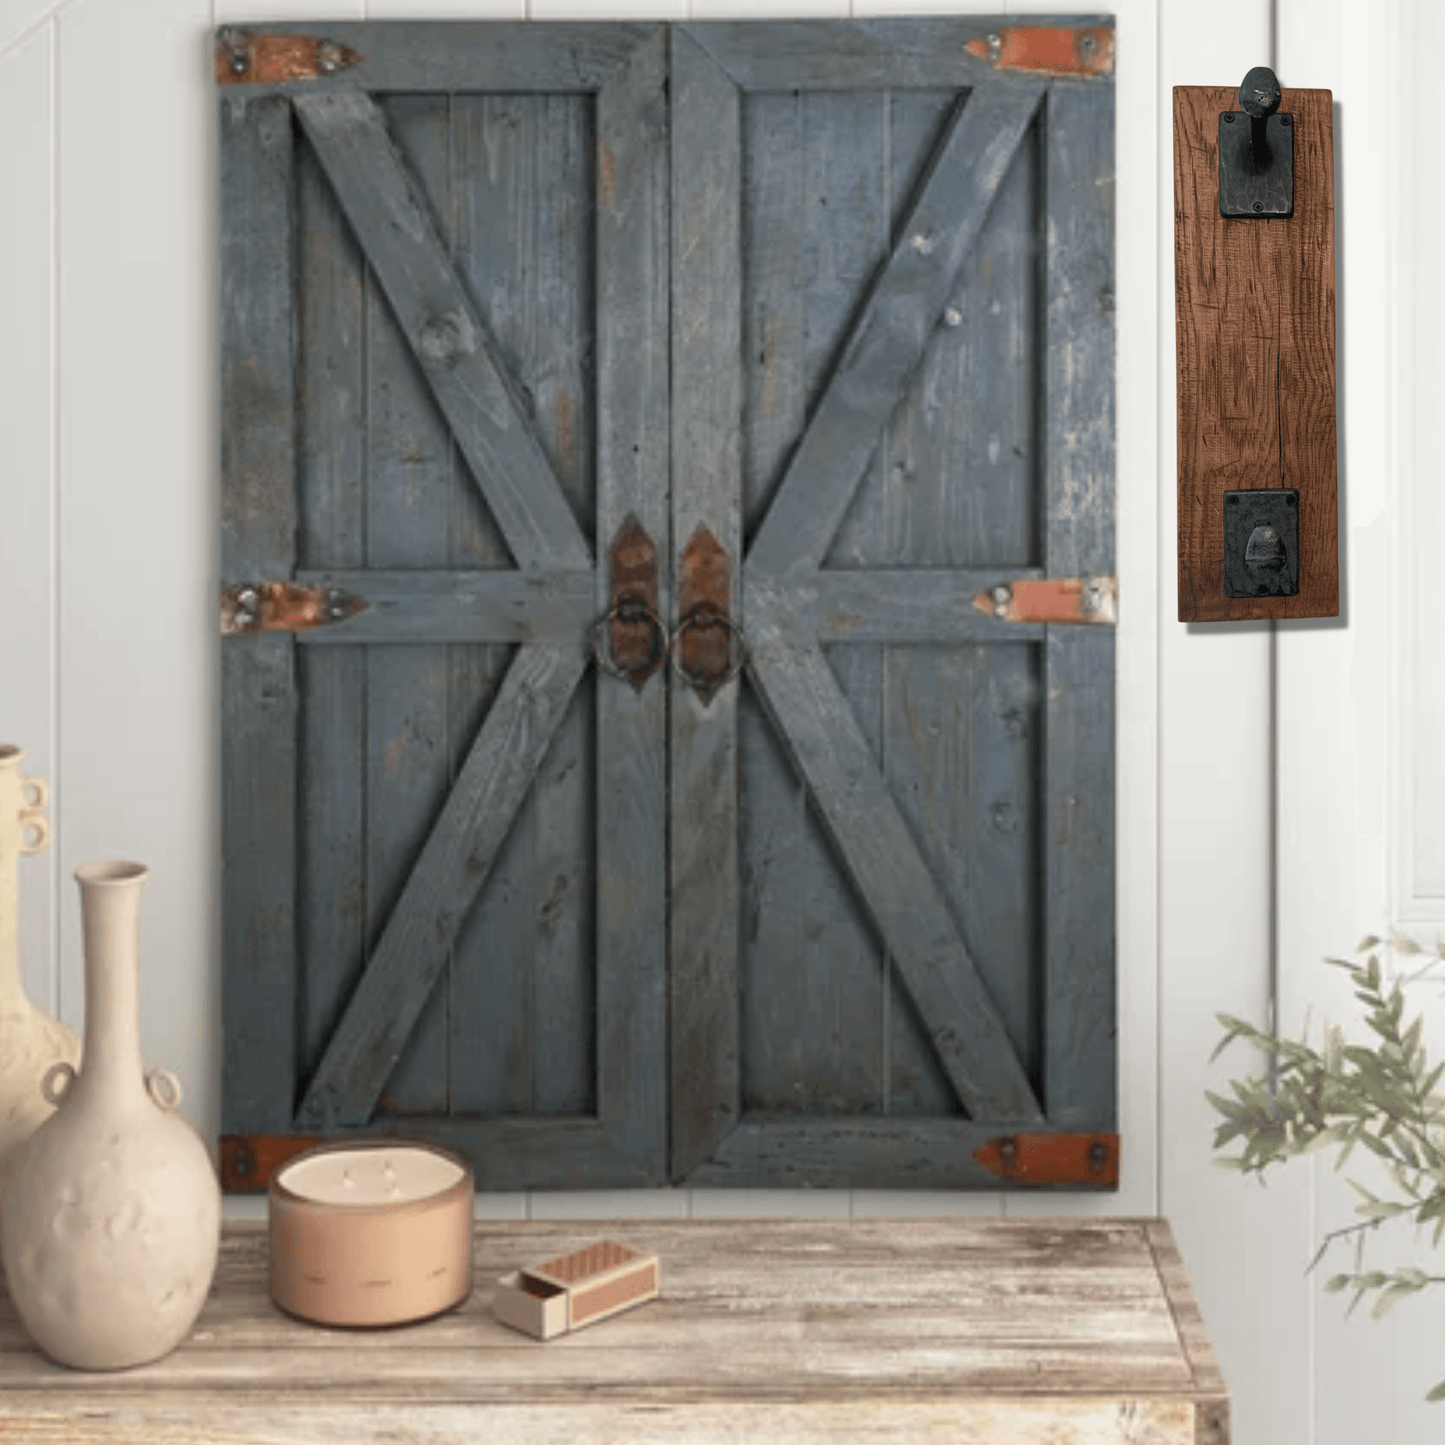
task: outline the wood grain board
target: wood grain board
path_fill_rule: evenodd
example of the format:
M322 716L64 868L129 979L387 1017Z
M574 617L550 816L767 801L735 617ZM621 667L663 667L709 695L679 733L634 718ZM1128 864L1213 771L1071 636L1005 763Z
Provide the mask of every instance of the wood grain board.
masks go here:
M1333 117L1331 91L1284 89L1278 113L1293 116L1296 207L1292 218L1224 219L1218 208L1218 115L1238 109L1237 90L1225 87L1174 88L1175 259L1178 374L1179 620L1208 621L1337 616L1339 608L1336 437ZM1278 488L1299 490L1300 584L1295 597L1229 598L1223 591L1223 494L1226 490Z
M974 1445L1229 1445L1228 1395L1166 1221L1151 1219L989 1221L936 1219L854 1221L625 1221L475 1225L473 1294L457 1311L396 1331L317 1329L284 1316L268 1301L265 1225L228 1222L213 1292L189 1340L169 1358L133 1371L83 1375L52 1364L31 1347L7 1297L0 1293L0 1436L84 1445L128 1439L264 1442L493 1439L562 1442L769 1440L777 1445L968 1440ZM662 1297L583 1333L541 1344L496 1322L490 1308L496 1279L529 1260L564 1253L599 1237L658 1254L664 1279Z

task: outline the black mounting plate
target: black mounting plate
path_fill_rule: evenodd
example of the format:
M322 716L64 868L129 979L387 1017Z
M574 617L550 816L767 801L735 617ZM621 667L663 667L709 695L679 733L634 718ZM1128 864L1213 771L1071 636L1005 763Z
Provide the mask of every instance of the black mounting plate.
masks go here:
M1226 597L1293 596L1299 592L1298 490L1292 489L1226 491L1223 495L1224 537L1223 580Z
M1293 115L1277 113L1265 120L1267 141L1272 161L1263 172L1256 169L1253 152L1251 117L1241 111L1219 114L1219 207L1221 216L1228 218L1249 218L1292 217L1294 208Z

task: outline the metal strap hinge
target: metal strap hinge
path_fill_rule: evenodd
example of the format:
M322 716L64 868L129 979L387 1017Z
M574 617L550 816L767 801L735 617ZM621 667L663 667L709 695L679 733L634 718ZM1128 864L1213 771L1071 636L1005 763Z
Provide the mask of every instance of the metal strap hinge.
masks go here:
M1055 75L1100 76L1113 74L1115 54L1113 26L1057 26L1024 24L999 28L964 44L966 52L1002 71L1020 71Z
M257 84L265 85L317 80L333 76L360 63L365 57L341 43L321 36L259 33L231 27L221 27L216 36L214 64L215 81L218 85Z
M269 631L303 631L344 621L365 610L368 605L363 599L337 588L320 586L306 587L290 583L257 581L222 588L220 598L220 628L223 636Z
M1112 626L1117 620L1118 580L1111 575L1080 578L1024 578L1002 583L974 595L973 607L1003 621L1029 623L1068 623Z
M973 1158L990 1172L1012 1182L1028 1184L1080 1184L1117 1189L1119 1178L1120 1140L1115 1133L1017 1133L991 1140L973 1151Z

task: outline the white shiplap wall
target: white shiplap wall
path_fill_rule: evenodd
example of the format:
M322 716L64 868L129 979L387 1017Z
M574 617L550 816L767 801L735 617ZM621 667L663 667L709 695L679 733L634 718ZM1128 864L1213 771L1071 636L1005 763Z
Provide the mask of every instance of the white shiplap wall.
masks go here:
M1310 1003L1343 1019L1347 1006L1315 960L1378 923L1387 898L1415 897L1389 857L1445 844L1388 801L1388 785L1430 783L1431 753L1418 747L1445 672L1416 686L1399 662L1410 609L1430 556L1399 518L1437 505L1410 487L1410 445L1425 423L1428 318L1445 319L1445 297L1411 286L1414 328L1402 322L1405 280L1425 255L1407 224L1439 200L1411 201L1403 185L1427 123L1409 37L1440 26L1431 0L1118 0L1119 646L1119 1024L1124 1185L1116 1197L1044 1200L1047 1212L1165 1214L1172 1220L1235 1397L1236 1445L1426 1445L1443 1437L1445 1410L1418 1403L1427 1383L1445 1373L1445 1310L1436 1301L1409 1302L1381 1325L1350 1321L1303 1271L1320 1232L1349 1219L1328 1168L1298 1164L1261 1190L1211 1166L1205 1090L1251 1062L1242 1054L1208 1067L1220 1009L1264 1019L1271 971L1270 798L1279 804L1278 957L1284 1025L1295 1028ZM56 849L22 873L22 945L31 996L80 1026L81 958L71 870L87 857L133 855L152 867L143 925L143 1042L148 1057L176 1068L188 1085L187 1111L214 1137L218 1118L217 454L214 100L208 72L213 25L254 19L688 16L1064 10L1036 0L987 5L848 0L387 0L0 0L0 737L27 748L29 770L53 779ZM1174 620L1174 380L1170 86L1230 82L1271 57L1287 82L1333 88L1339 107L1344 625L1185 628ZM681 1192L487 1196L483 1209L505 1215L1036 1213L1036 1200L870 1191ZM1396 729L1413 741L1408 760L1392 742Z

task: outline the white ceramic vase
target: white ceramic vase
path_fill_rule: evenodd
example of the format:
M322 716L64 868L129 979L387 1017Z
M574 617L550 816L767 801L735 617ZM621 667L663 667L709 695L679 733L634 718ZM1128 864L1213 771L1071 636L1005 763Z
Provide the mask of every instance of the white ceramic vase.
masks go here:
M40 1083L47 1069L58 1061L78 1065L81 1055L80 1040L65 1024L34 1007L24 992L18 945L18 870L20 857L40 853L49 845L49 830L44 814L48 794L44 781L20 776L24 752L11 744L0 745L0 1198L4 1193L16 1156L33 1133L54 1111L41 1092Z
M139 1038L138 979L139 902L148 870L132 862L86 864L75 875L80 886L85 952L85 1024L83 1068L57 1063L44 1075L43 1092L58 1108L25 1145L0 1210L0 1240L10 1293L23 1323L43 1352L62 1364L91 1371L141 1365L165 1355L188 1334L207 1296L218 1254L221 1206L217 1175L202 1137L177 1110L182 1090L167 1070L144 1071Z

